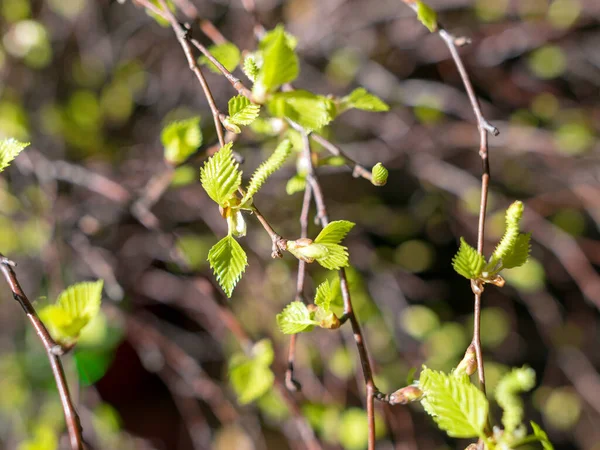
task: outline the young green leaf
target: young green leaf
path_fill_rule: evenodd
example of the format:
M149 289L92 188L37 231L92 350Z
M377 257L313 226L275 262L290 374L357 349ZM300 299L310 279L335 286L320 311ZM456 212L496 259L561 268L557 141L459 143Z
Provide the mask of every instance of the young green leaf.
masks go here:
M303 191L306 187L306 176L304 175L297 174L288 180L286 187L286 193L289 195L295 194L294 193Z
M345 237L348 233L355 225L354 223L349 221L343 220L339 220L337 221L332 221L322 230L314 241L315 243L326 244L339 244Z
M208 256L208 260L217 280L225 292L229 299L236 285L241 278L247 264L247 258L246 254L242 248L232 235L228 235L222 239L210 249Z
M203 187L212 199L221 206L228 206L227 204L241 184L242 173L238 169L238 165L233 158L232 153L232 143L229 142L210 158L208 160L201 169L201 182Z
M326 312L330 312L330 306L332 301L335 297L335 293L328 279L317 287L315 299L315 304Z
M241 57L240 51L236 45L230 42L226 42L224 43L210 46L208 50L214 58L218 61L230 72L234 71L240 61ZM213 73L221 74L221 71L205 56L201 56L199 59L199 63L207 66Z
M303 90L296 90L294 91L278 93L273 95L267 106L270 114L276 117L287 118L297 123L303 127L308 131L319 130L333 120L336 115L336 110L334 102L329 98L311 93Z
M384 167L382 163L378 162L372 169L371 173L372 175L372 184L376 186L382 186L387 183L388 175L388 170Z
M434 10L421 0L416 0L417 10L417 17L420 22L431 32L435 32L438 28L437 19L437 14Z
M519 267L525 264L529 258L530 250L530 243L531 233L521 233L517 238L514 246L511 252L507 253L502 260L502 268L509 269Z
M508 374L502 377L497 386L495 392L496 400L503 410L502 423L506 432L512 434L521 424L523 419L524 409L523 402L518 394L522 392L526 392L532 389L535 384L535 374L534 370L528 367L514 369Z
M29 143L23 143L11 138L12 139L4 139L0 141L0 172L2 172L18 155L21 151L29 145Z
M242 69L245 75L253 82L255 82L259 72L259 68L256 62L256 56L253 54L248 54L243 61L243 65Z
M419 387L424 394L421 402L426 412L432 416L434 420L442 430L446 431L449 436L459 438L470 438L483 436L488 414L489 404L484 394L475 386L471 383L468 376L451 376L444 373L424 368L420 376Z
M502 260L514 250L520 233L520 224L523 214L524 206L521 201L516 201L507 209L505 217L506 224L505 233L494 251L490 260L490 265L499 260Z
M85 282L76 284L69 287L60 294L55 304L49 305L40 310L39 315L55 341L64 346L70 346L75 344L82 330L99 312L102 294L103 280L93 282Z
M200 117L196 116L185 120L172 122L164 127L161 134L161 141L164 147L164 156L167 161L173 164L181 164L201 146L203 138L200 126Z
M250 125L258 116L260 112L260 105L252 104L249 99L242 95L238 95L230 99L228 103L229 119L231 122L237 125Z
M476 279L481 275L485 262L484 257L477 252L477 250L472 247L461 236L461 243L457 254L453 257L452 265L456 272L468 279Z
M263 63L259 70L254 87L253 92L258 98L264 97L265 93L274 91L282 85L291 82L298 76L299 70L298 59L282 26L278 26L273 30L265 35L261 43L261 49Z
M351 108L374 112L381 112L389 110L389 106L378 97L370 93L365 89L361 87L354 90L348 95L342 98L340 106L341 112Z
M287 305L283 311L276 316L278 326L282 333L287 334L294 334L306 331L311 331L315 325L318 325L318 322L314 320L314 313L311 313L303 302L295 301Z
M245 194L241 202L243 204L255 195L271 175L281 167L291 152L292 146L291 142L286 139L281 141L271 156L257 168L252 176Z
M346 247L336 244L312 244L315 245L319 245L325 247L327 251L325 255L315 259L322 266L330 270L338 270L349 265L349 257L348 252Z
M542 444L543 450L554 450L554 448L547 435L538 424L532 421L530 421L534 434L538 439L541 444Z
M237 353L232 356L229 363L229 376L232 386L238 397L239 404L248 404L258 399L268 392L272 386L275 378L270 366L273 360L273 351L271 341L263 340L255 344L252 351L252 357L250 358L243 353Z

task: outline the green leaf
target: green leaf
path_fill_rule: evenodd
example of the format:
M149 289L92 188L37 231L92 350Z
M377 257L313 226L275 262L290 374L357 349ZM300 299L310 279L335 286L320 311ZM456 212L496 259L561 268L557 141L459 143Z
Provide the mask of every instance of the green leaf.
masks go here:
M378 162L372 169L371 173L372 177L372 184L376 186L382 186L387 183L388 175L388 170L384 167L382 163Z
M164 156L167 161L174 164L181 164L201 146L203 139L202 133L200 127L200 117L196 116L185 120L172 122L164 127L161 134L161 141L164 147Z
M437 15L436 11L420 0L416 0L417 10L417 17L420 22L431 32L435 32L438 28L437 19Z
M502 268L509 269L519 267L525 264L529 257L531 246L530 248L530 243L531 233L521 233L517 238L514 246L511 252L505 255L502 261Z
M481 275L485 262L484 257L477 252L477 250L472 247L461 237L461 244L457 254L453 257L452 265L456 272L468 279L476 279Z
M250 125L258 116L260 112L260 105L252 104L249 99L242 95L238 95L230 99L228 103L229 119L232 123L239 125Z
M530 421L534 434L538 439L540 443L541 443L544 450L554 450L554 448L547 435L545 431L542 430L540 426L536 423L532 421Z
M349 221L343 220L339 220L337 221L332 221L322 230L314 241L315 243L324 244L339 244L345 237L348 233L355 225L354 223Z
M232 153L232 143L229 142L210 158L208 160L201 169L201 182L203 187L211 198L222 207L227 206L229 201L241 184L242 173L238 169L238 165L233 158Z
M225 292L229 299L236 285L241 278L247 264L247 257L245 252L236 240L230 234L222 239L210 249L208 256L208 260L217 280Z
M370 93L365 89L361 87L354 90L348 95L342 98L340 108L343 111L351 108L374 112L381 112L389 110L389 106L378 97Z
M304 191L306 187L306 176L304 175L297 174L288 180L286 187L286 194L291 195L297 192Z
M459 438L470 438L483 436L488 415L489 405L485 396L477 387L472 384L467 375L458 377L424 368L420 375L419 388L423 391L424 396L421 402L426 412L432 416L434 420L442 430L446 431L449 436Z
M315 299L315 304L326 312L329 312L331 303L336 297L335 291L333 290L329 280L326 280L317 287Z
M349 265L349 257L348 252L346 247L336 244L315 244L325 247L327 251L325 255L316 259L319 264L324 267L330 270L338 270Z
M273 95L267 106L270 114L276 117L286 118L300 125L308 131L319 130L333 120L336 114L335 105L331 99L303 90L296 90L294 91L277 93Z
M294 334L306 331L311 331L314 326L319 324L314 319L314 313L311 313L303 302L295 301L287 305L284 310L276 316L278 326L282 333L287 334Z
M535 374L534 370L528 367L514 368L511 372L503 376L499 382L495 390L495 399L503 410L502 423L506 432L512 434L521 424L523 419L524 409L523 402L518 394L522 392L526 392L532 389L535 384Z
M85 282L76 284L69 287L60 294L55 304L49 305L40 310L39 315L55 341L65 346L69 346L75 344L82 330L99 312L102 295L103 281L99 280L95 282Z
M255 82L259 72L259 68L256 62L256 56L253 54L248 54L243 61L243 65L242 69L245 75L253 82Z
M271 175L281 167L291 152L292 146L291 142L286 139L281 141L270 157L257 168L251 178L246 193L241 201L242 205L256 194Z
M505 217L506 224L505 233L494 251L490 260L490 265L494 265L497 260L502 260L514 250L520 233L520 224L523 214L524 206L521 201L516 201L507 209Z
M236 45L230 42L210 46L208 50L214 58L218 61L230 72L234 71L241 59L241 54ZM213 73L221 74L221 71L205 56L201 56L199 59L199 63L207 66Z
M299 65L297 57L282 26L278 26L273 30L265 35L261 43L261 51L263 63L259 70L254 87L253 92L258 98L264 97L265 93L274 91L284 84L291 82L298 76L299 70Z
M248 404L258 399L268 392L272 386L275 379L274 375L270 368L273 358L273 353L272 344L267 340L263 340L254 345L251 358L243 353L237 353L232 356L229 362L229 376L232 386L238 397L239 404Z
M29 143L23 143L11 138L12 139L5 139L0 141L0 172L2 172L18 155L21 151L29 145Z

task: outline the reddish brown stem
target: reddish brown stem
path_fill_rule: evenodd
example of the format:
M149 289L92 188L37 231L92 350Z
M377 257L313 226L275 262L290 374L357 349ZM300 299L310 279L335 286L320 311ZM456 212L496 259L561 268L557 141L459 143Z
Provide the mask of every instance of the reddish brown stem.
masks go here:
M54 342L48 331L38 316L32 304L22 289L19 283L13 268L15 264L0 253L0 269L12 292L14 299L18 302L25 312L29 320L46 351L58 391L65 418L71 446L72 450L82 450L85 448L82 436L82 430L79 418L71 397L60 357L63 352L62 348Z

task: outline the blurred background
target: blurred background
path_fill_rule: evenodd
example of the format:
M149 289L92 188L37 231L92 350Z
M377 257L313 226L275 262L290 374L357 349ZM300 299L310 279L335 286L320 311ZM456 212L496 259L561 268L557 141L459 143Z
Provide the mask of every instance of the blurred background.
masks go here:
M99 449L304 449L282 396L274 389L250 406L239 406L227 379L227 360L240 349L215 306L225 302L206 262L208 250L228 228L199 184L199 168L217 139L209 108L172 32L132 3L83 0L2 0L0 7L0 137L14 137L32 144L0 178L0 251L18 262L18 276L26 292L42 306L73 281L104 278L106 308L72 355L63 358L88 441ZM345 218L358 224L346 240L351 256L350 287L376 370L378 388L390 392L402 386L420 364L447 371L459 361L471 339L473 298L469 283L452 270L451 263L460 235L475 243L480 190L479 138L469 102L446 46L415 19L413 12L398 0L258 0L257 16L268 29L281 22L297 37L302 71L295 85L321 94L344 95L361 85L391 104L389 113L348 112L335 121L324 134L367 168L380 161L391 170L387 186L376 187L332 162L318 170L332 220ZM600 305L600 143L600 2L596 0L429 0L442 22L454 35L471 37L473 43L460 49L486 116L502 133L490 139L491 185L486 247L488 254L503 231L503 210L516 198L526 202L524 230L533 233L532 259L522 268L506 271L507 286L485 288L482 333L489 392L508 368L528 364L538 373L536 389L525 395L526 417L543 425L557 449L600 449L599 309ZM3 281L0 297L0 448L51 450L65 445L62 411L44 352ZM349 327L339 332L316 330L298 338L296 375L304 390L294 397L326 448L358 450L366 447L363 380ZM276 328L275 315L294 298L297 259L271 260L271 239L251 216L247 237L240 241L249 254L249 267L228 304L252 340L269 338L275 347L274 375L283 380L289 339ZM417 405L379 409L378 449L463 449L468 443L447 438ZM269 181L256 200L265 216L282 236L298 236L302 193L286 195L285 184L297 171L292 160ZM200 114L205 143L191 160L173 172L164 162L159 132L166 121ZM201 14L242 50L255 50L252 19L239 1L192 0ZM274 140L245 130L235 146L247 175L271 152ZM205 71L220 109L234 93L224 77ZM329 273L311 264L307 284L308 294ZM311 222L309 236L315 236L319 228Z

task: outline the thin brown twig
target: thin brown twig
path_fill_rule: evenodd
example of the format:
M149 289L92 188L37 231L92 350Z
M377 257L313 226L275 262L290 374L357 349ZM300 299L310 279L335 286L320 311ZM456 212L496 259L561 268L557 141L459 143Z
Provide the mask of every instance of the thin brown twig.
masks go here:
M80 420L70 394L69 388L61 361L59 356L64 353L62 348L53 340L48 331L38 316L32 304L22 289L13 268L15 264L0 253L0 269L10 287L14 298L22 307L35 331L46 351L58 391L65 418L71 446L72 450L81 450L85 449Z

